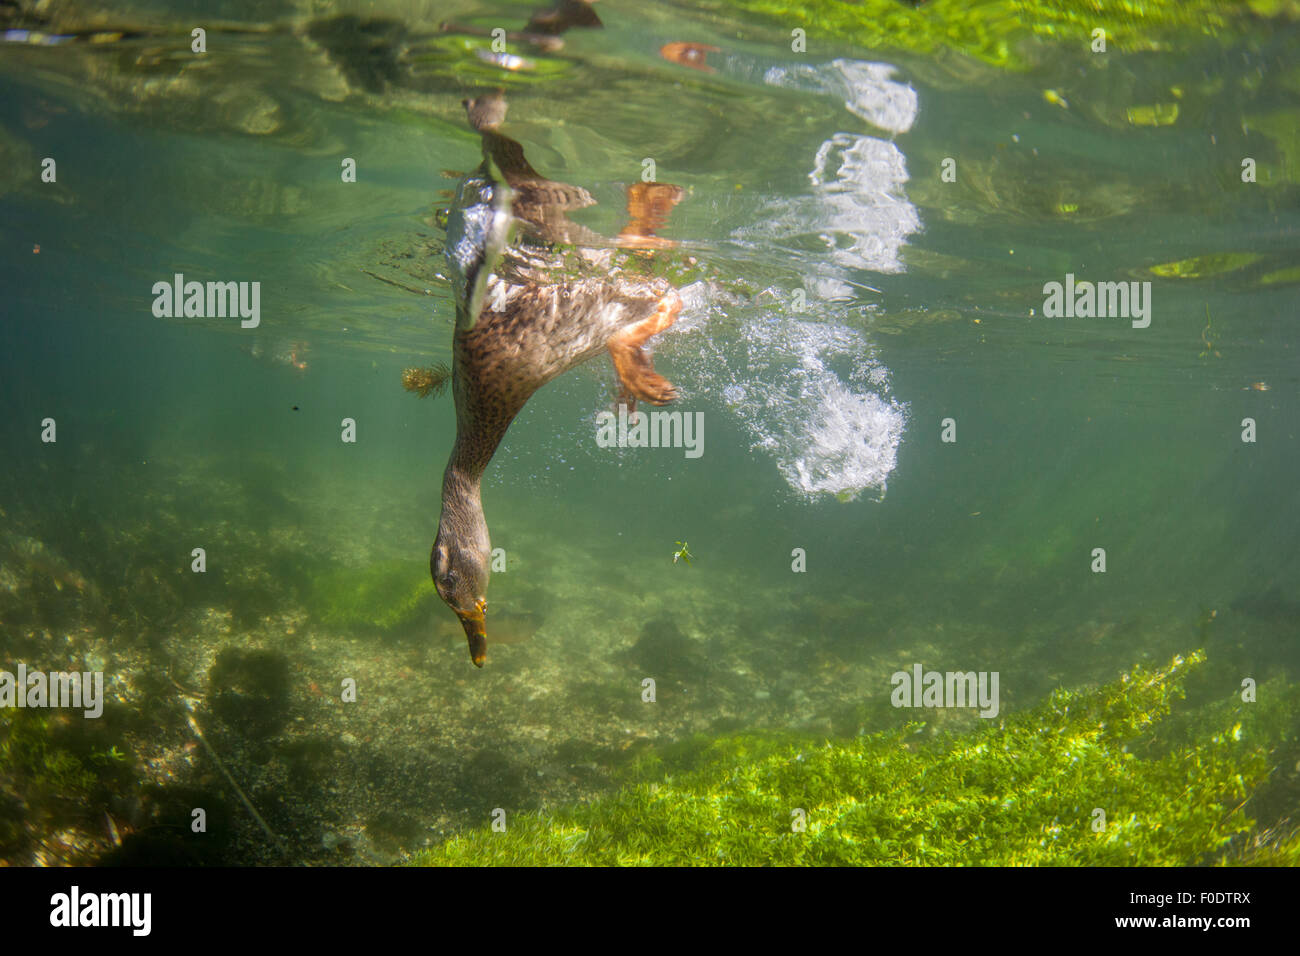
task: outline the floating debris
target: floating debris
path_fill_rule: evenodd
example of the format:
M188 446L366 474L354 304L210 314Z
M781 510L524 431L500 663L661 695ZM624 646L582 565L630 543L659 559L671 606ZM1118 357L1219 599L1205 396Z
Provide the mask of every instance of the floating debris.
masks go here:
M670 62L703 72L710 73L717 72L707 62L707 54L711 52L720 52L720 48L712 45L688 42L674 42L662 46L659 52L662 57Z
M1153 105L1128 107L1127 116L1130 125L1148 127L1174 125L1179 115L1179 105L1175 103L1158 103Z
M308 367L307 355L310 351L310 344L299 341L269 341L260 339L247 346L241 346L241 350L265 364L291 367L299 371L306 371Z
M1050 104L1060 107L1064 109L1069 109L1069 103L1059 92L1053 89L1045 89L1043 92L1043 99Z
M1163 278L1198 278L1215 277L1244 268L1258 261L1263 256L1252 252L1226 252L1198 256L1178 261L1151 266L1149 270L1151 274Z
M1205 358L1212 354L1215 358L1222 358L1221 354L1216 347L1216 342L1212 332L1212 320L1209 309L1208 303L1206 303L1207 324L1200 335L1205 348L1198 355L1199 358Z

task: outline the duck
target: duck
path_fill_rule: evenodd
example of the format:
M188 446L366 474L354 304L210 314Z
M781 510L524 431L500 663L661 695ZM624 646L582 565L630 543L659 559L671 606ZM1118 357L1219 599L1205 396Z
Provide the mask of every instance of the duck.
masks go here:
M501 132L508 106L501 90L462 101L470 126L481 136L483 163L461 181L448 219L446 251L456 305L451 383L456 415L456 434L442 480L440 519L430 555L430 572L439 597L460 618L474 666L482 668L486 659L491 544L481 498L482 478L507 430L533 394L552 380L602 354L609 355L621 387L619 398L634 415L637 400L664 406L677 398L676 388L655 370L646 343L673 325L684 303L668 279L625 272L613 258L618 249L633 249L646 256L672 243L655 235L685 191L668 183L636 183L628 189L628 224L612 242L568 218L568 212L595 203L587 189L546 179L527 162L522 145Z

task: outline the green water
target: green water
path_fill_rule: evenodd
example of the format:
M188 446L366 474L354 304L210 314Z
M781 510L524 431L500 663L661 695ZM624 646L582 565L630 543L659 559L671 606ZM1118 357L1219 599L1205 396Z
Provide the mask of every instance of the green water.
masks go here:
M1104 55L1049 10L998 4L737 5L614 0L598 5L605 29L569 31L555 53L509 43L531 68L511 73L480 58L490 40L440 23L521 30L533 9L518 3L391 3L137 6L103 11L72 3L48 24L29 12L0 25L79 40L0 42L1 347L0 668L103 670L107 711L97 723L53 717L35 729L58 773L9 754L0 808L0 856L19 863L161 858L192 862L389 863L507 813L562 806L616 792L636 760L697 735L788 731L842 740L920 720L966 730L984 722L964 708L917 713L889 707L892 673L912 670L999 672L1003 714L1204 647L1209 661L1194 699L1233 700L1242 683L1294 680L1300 660L1296 311L1300 171L1294 10L1193 4L1174 21L1106 13L1113 43ZM655 367L679 388L678 410L704 416L704 450L599 448L595 414L610 406L614 374L601 357L542 389L515 422L486 475L484 510L507 569L491 578L488 666L473 668L457 621L432 593L427 564L456 417L450 397L421 399L401 389L402 369L450 361L454 308L441 224L458 179L481 160L460 100L501 86L511 103L505 127L542 176L587 188L599 203L573 218L609 236L621 228L625 189L653 159L656 178L687 190L661 234L691 259L678 325L655 340ZM261 282L260 319L154 317L152 286L186 279ZM1150 283L1150 320L1046 317L1044 284L1078 280ZM1295 762L1282 747L1258 826L1271 827L1295 813ZM659 48L679 40L712 45L709 73L666 61ZM213 839L188 839L191 807L209 807ZM36 726L12 711L3 730L14 740ZM207 53L190 52L193 27L207 27ZM94 44L90 30L128 34Z

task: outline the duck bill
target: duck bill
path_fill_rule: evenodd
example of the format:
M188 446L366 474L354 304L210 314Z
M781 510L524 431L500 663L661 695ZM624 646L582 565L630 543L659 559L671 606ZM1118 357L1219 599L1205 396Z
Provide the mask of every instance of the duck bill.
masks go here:
M463 612L457 611L467 637L471 660L476 667L483 667L485 661L487 644L485 622L485 617L482 610L477 609L470 612Z

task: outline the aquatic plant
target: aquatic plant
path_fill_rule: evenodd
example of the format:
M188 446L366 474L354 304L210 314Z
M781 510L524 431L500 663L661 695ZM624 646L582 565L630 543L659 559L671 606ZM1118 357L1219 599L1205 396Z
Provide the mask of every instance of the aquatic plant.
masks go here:
M999 2L928 4L913 8L892 0L861 0L852 4L829 0L701 0L706 7L736 9L785 27L803 26L811 38L830 38L869 49L892 48L927 54L949 48L996 66L1023 70L1032 64L1026 41L1039 38L1088 50L1095 29L1105 29L1108 48L1123 51L1159 50L1190 34L1240 35L1260 30L1260 17L1295 18L1300 11L1292 0L1254 0L1238 4L1224 4L1215 0L1193 0L1176 4L1118 0L1003 0Z
M96 851L95 840L104 823L103 808L111 798L133 791L133 765L125 746L113 738L113 721L88 721L54 710L0 709L0 860L31 863L30 854L40 847L51 862L79 862Z
M1300 827L1293 827L1289 822L1254 836L1239 849L1233 851L1223 861L1224 866L1300 866Z
M94 784L96 776L71 749L58 743L52 732L51 717L47 711L12 711L12 716L6 716L3 723L4 737L0 745L0 765L10 773L22 776L33 789L75 800L85 795Z
M451 370L447 365L440 363L432 366L416 368L406 368L402 374L402 384L405 389L418 394L422 399L431 395L437 396L441 395L450 380Z
M1295 723L1295 694L1271 693L1269 705L1226 701L1171 719L1171 705L1183 697L1186 678L1205 661L1201 651L1156 670L1141 667L1101 689L1056 692L1043 704L968 733L928 735L922 723L843 741L741 735L698 744L686 761L680 752L652 757L626 789L591 804L513 816L505 833L478 829L415 856L417 865L750 865L754 864L887 865L1187 865L1199 863L1254 827L1244 804L1271 771L1270 746Z
M436 604L437 596L425 563L397 559L381 561L360 569L336 569L316 576L312 583L311 607L319 620L327 626L344 629L362 629L389 632L425 618Z
M673 563L676 564L679 559L684 560L689 565L693 556L689 551L688 544L682 541L676 541L677 549L673 554Z
M117 746L112 744L107 750L96 749L91 752L91 761L99 765L107 765L113 763L125 763L128 759L128 755Z

